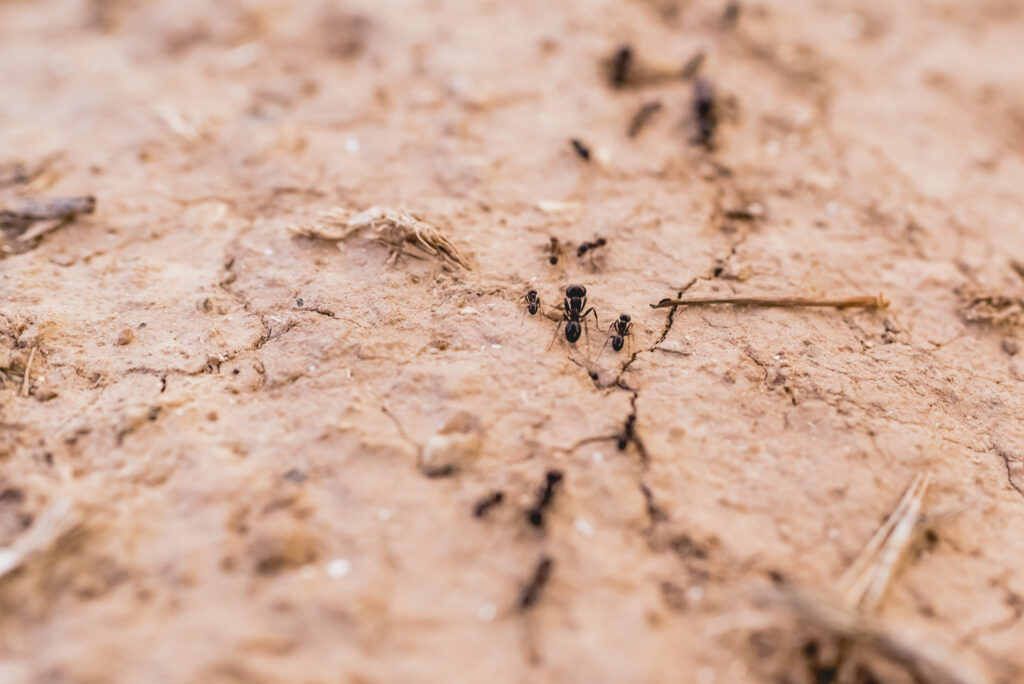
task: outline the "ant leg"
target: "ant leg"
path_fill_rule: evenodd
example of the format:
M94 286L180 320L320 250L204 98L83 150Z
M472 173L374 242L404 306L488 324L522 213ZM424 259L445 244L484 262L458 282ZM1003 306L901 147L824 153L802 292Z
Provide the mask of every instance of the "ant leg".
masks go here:
M602 356L604 351L607 347L609 343L612 339L612 336L608 336L600 351L598 355L598 360Z
M564 321L564 320L558 323L554 334L546 350L550 350L558 336L558 334Z
M594 318L596 327L601 332L605 332L601 330L596 312L592 306L579 317L582 321L588 314L592 314Z

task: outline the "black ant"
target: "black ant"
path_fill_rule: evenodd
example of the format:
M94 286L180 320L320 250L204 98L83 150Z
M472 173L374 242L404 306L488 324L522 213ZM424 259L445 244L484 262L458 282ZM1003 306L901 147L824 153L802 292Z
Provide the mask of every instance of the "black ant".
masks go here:
M604 246L607 244L607 240L602 237L597 237L594 241L581 243L578 247L577 252L577 257L582 258L587 252Z
M541 302L538 294L536 290L530 290L517 301L526 301L526 310L532 315L537 314L541 307Z
M695 82L692 108L697 127L697 134L694 139L694 143L710 149L713 147L713 140L718 124L718 112L717 99L711 83L700 78Z
M587 162L589 162L591 158L591 152L589 147L579 139L573 138L570 142L576 154L582 159Z
M543 588L549 581L553 565L553 560L548 556L542 555L538 561L530 578L526 584L522 587L517 602L518 608L522 611L526 610L533 606L537 601Z
M614 322L611 327L612 336L609 339L614 350L618 352L622 350L627 337L631 336L631 329L632 325L630 316L627 314L621 314L618 320Z
M635 441L637 439L635 433L636 413L634 412L628 416L624 424L623 432L617 436L617 450L624 451L631 441Z
M597 315L593 308L585 309L587 303L586 288L581 285L569 285L566 289L563 305L563 319L556 328L555 334L556 338L561 324L565 323L565 339L572 344L576 344L583 330L582 321L587 315L592 314L596 324L600 328Z
M577 258L582 259L589 251L590 255L589 263L592 270L597 270L597 263L595 263L595 253L597 249L606 246L608 241L602 237L595 237L593 241L582 242L577 249Z
M552 469L547 472L544 485L538 490L537 499L534 505L527 512L527 519L534 527L543 527L544 511L551 505L557 486L563 479L563 473L557 469Z
M557 265L562 249L561 245L557 237L551 237L549 243L544 246L544 251L548 256L548 260L551 265Z
M473 513L475 518L481 518L485 516L489 510L500 504L504 498L504 493L500 491L496 491L477 501L474 506Z

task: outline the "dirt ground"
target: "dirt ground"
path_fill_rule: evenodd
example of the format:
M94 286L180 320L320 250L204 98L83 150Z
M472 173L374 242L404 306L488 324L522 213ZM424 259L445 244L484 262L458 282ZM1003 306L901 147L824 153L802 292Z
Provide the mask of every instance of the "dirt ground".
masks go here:
M1024 357L1020 349L1024 261L1024 6L1008 0L742 3L737 15L722 1L242 1L0 0L0 210L54 197L95 196L96 210L27 240L10 224L0 240L0 681L61 683L568 682L940 682L864 639L843 639L782 599L791 588L828 595L919 472L930 474L923 523L872 621L971 674L947 681L1012 682L1024 680ZM414 212L442 230L473 268L466 271L409 246L396 258L366 230L338 244L289 232L332 206L356 213L376 206ZM681 295L887 295L888 310L648 306ZM555 328L563 289L583 283L603 329L622 312L632 315L633 335L617 353L595 327L572 348ZM694 145L693 75L677 72L700 52L699 76L714 86L718 127L711 146ZM675 76L613 89L601 61L627 43L643 67L668 65ZM538 526L527 517L550 470L563 474ZM626 132L638 107L662 104L635 138ZM524 316L523 293L537 289L547 315ZM543 248L553 236L567 246L554 266ZM600 235L608 242L578 259L576 248ZM503 498L477 517L475 505L499 490ZM589 147L589 162L572 150L572 137Z

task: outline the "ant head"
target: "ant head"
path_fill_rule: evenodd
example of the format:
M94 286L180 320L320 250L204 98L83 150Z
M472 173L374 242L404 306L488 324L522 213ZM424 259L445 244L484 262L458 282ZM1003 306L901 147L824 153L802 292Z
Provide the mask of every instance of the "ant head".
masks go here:
M627 314L621 314L619 318L620 321L629 323L631 320L630 316Z
M598 247L604 246L607 244L607 240L603 237L599 237L594 241L594 245Z
M556 265L558 262L558 257L556 256L553 256L549 257L549 263L552 265Z
M532 289L527 293L527 297L531 298L535 298L537 295L537 291Z
M566 289L566 296L570 298L581 298L586 296L586 288L581 285L569 285Z
M580 337L582 330L580 323L576 321L568 321L565 325L565 336L567 341L571 343L577 342Z

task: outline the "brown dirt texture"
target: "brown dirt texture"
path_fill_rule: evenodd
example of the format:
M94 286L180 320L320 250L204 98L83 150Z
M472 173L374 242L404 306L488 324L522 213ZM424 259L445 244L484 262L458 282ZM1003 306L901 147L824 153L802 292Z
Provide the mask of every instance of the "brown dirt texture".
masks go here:
M1019 353L1024 311L1024 5L1007 0L719 2L678 0L570 1L0 0L0 541L0 681L53 683L608 682L1024 682L1024 354ZM838 583L917 476L930 482L880 606L846 612L869 626L841 628L794 597L842 606ZM887 310L648 305L675 296L843 297L881 293L892 302ZM572 346L557 327L565 286L583 284L600 323ZM93 195L96 210L41 223L24 208ZM401 232L402 220L438 233L471 268ZM621 312L632 316L632 334L617 353L605 332ZM550 471L562 473L542 511L534 507ZM637 110L656 101L636 136L626 134ZM530 317L521 298L536 289L543 311ZM325 223L340 241L295 233ZM706 116L693 105L695 90L714 93ZM706 146L698 143L700 122L718 124ZM887 648L878 630L897 635L908 649ZM578 246L599 236L607 243L577 257ZM473 509L495 491L502 496L478 516ZM555 265L545 247L554 236L562 247Z

